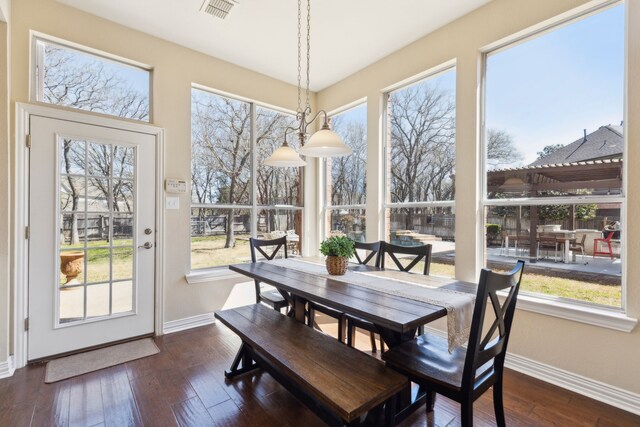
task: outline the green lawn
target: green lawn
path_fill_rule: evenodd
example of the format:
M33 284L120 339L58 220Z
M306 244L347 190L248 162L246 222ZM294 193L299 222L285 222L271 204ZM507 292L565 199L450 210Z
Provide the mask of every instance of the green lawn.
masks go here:
M522 284L522 291L563 297L593 303L617 307L621 307L621 286L551 276L538 273L530 273L525 271ZM225 236L192 237L191 241L192 247L191 259L192 269L220 266L250 261L250 253L247 235L237 235L236 240L236 246L232 248L224 248ZM88 282L107 281L109 276L109 249L91 249L98 246L109 245L106 241L89 242L88 249ZM113 260L113 270L114 278L123 279L131 277L132 255L131 240L118 242L126 247L114 249ZM433 262L429 274L447 277L454 277L454 265ZM62 275L61 284L66 280Z
M557 296L587 302L604 305L617 307L621 307L621 286L617 285L603 284L545 275L527 272L525 267L525 271L521 285L521 291ZM447 264L431 263L430 274L448 277L454 277L454 266Z
M87 245L87 257L86 261L87 271L87 283L105 282L109 280L109 263L110 249L108 248L109 242L103 240L101 241L90 241ZM128 279L132 279L133 256L132 239L114 241L113 254L112 256L113 280ZM82 250L82 246L63 245L61 249L77 251ZM66 283L66 277L60 273L60 284ZM77 278L77 283L83 283L83 272Z

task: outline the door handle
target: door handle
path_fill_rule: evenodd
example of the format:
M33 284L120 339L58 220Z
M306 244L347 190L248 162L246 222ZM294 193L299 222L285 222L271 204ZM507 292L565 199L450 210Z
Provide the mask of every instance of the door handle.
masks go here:
M146 242L142 245L138 246L138 248L151 249L153 246L154 245L150 242Z

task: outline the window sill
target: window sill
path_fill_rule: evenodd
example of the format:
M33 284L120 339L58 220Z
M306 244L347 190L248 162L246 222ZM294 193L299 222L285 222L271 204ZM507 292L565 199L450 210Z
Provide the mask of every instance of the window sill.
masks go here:
M215 268L191 271L185 275L185 279L189 285L204 283L221 280L236 279L243 278L243 276L230 270L226 267L218 267L220 268Z
M569 303L558 301L553 301L529 295L524 295L520 294L518 297L517 308L523 310L587 324L615 330L630 333L635 327L639 320L626 316L622 311L617 310Z

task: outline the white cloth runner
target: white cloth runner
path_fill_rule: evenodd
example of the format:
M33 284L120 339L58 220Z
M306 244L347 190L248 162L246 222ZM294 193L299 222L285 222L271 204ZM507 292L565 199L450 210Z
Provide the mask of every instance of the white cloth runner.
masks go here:
M475 295L431 286L435 280L443 284L450 283L449 280L410 274L404 272L389 270L365 273L349 271L343 276L334 276L327 273L325 265L308 261L289 259L272 260L268 263L336 280L352 285L431 304L446 308L447 312L448 343L450 352L459 346L467 344L469 336L475 299Z

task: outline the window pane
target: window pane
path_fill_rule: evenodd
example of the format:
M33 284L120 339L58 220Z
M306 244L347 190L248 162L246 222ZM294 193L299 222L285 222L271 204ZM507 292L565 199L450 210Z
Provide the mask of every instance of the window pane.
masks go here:
M455 134L455 69L445 72L389 94L388 101L388 125L389 131L387 152L389 192L389 200L393 203L454 200Z
M192 203L246 204L251 204L251 133L250 104L192 88Z
M523 276L522 291L617 307L621 307L621 236L624 231L620 225L621 204L613 203L595 203L591 204L519 206L494 206L486 208L486 259L488 267L506 271L518 259L527 259L527 273Z
M262 107L256 107L256 130L257 164L257 204L262 206L269 205L283 205L302 206L302 168L283 168L266 166L262 163L283 143L286 126L297 127L295 116ZM297 133L289 131L286 142L295 150L299 150L299 144Z
M353 150L352 155L327 159L327 186L327 199L331 205L344 205L365 204L366 190L367 128L367 112L366 103L331 117L332 130L339 134L347 146Z
M266 209L258 212L257 236L261 239L270 239L279 238L285 236L287 237L288 254L300 254L303 235L301 226L303 210L283 209Z
M619 5L489 55L486 64L486 120L485 151L487 170L487 195L489 199L524 197L542 197L622 194L622 160L624 155L623 120L624 64L624 5Z
M219 266L250 261L249 241L251 228L251 219L250 210L241 209L191 208L191 268L194 269Z
M126 118L145 121L149 121L149 99L150 77L149 71L58 45L39 40L37 46L42 55L44 63L39 65L43 71L42 86L38 91L38 101Z
M340 233L346 235L355 241L361 242L365 242L366 234L366 222L365 209L331 209L327 218L328 222L327 230L329 230L328 234L331 235Z
M452 207L424 207L422 208L394 208L386 210L386 224L388 224L387 239L390 243L402 246L415 246L425 244L432 244L432 262L429 274L451 277L455 276L454 266L455 256L455 214Z

